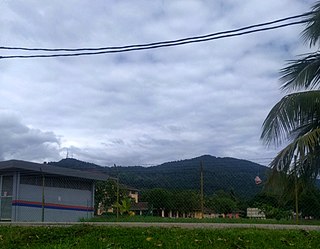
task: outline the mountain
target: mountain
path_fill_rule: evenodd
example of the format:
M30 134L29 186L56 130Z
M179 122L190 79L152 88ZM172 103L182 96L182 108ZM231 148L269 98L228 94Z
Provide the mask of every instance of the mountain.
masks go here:
M114 177L118 175L121 183L143 190L144 189L159 188L183 190L189 189L200 190L200 162L203 167L204 190L205 194L211 194L219 190L232 191L241 198L250 198L262 190L262 185L256 185L254 179L257 175L264 181L266 178L266 174L269 168L250 161L227 157L223 158L206 155L202 156L185 160L167 162L157 166L147 167L135 166L125 167L121 166L113 167L103 167L95 164L83 162L75 159L64 159L58 162L51 162L52 165L90 171L102 172Z
M87 170L91 171L95 169L98 170L100 170L104 168L104 167L92 163L86 162L85 162L72 158L65 158L67 159L63 159L58 162L50 162L47 164L56 166L69 168L81 170Z

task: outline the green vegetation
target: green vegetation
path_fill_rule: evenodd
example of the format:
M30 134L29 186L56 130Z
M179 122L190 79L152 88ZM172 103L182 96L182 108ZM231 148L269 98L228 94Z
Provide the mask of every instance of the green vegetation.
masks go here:
M141 194L141 201L145 201L149 203L150 209L153 209L153 213L156 215L161 216L161 210L169 210L174 212L178 211L180 213L186 213L200 210L200 197L198 193L194 191L173 190L169 190L157 188L149 190L143 191Z
M132 199L128 197L126 197L122 199L119 203L117 202L113 205L114 207L119 209L120 214L123 215L130 214L130 211Z
M75 159L64 159L58 162L51 162L50 164L57 166L74 168L81 170L87 170L100 171L116 178L119 174L120 183L142 190L147 190L157 188L169 190L187 190L200 191L200 163L202 160L204 172L204 191L206 195L211 195L220 190L228 192L233 189L236 195L242 198L250 199L262 190L262 185L255 185L254 179L258 173L264 182L268 168L264 166L245 160L230 158L221 158L208 155L204 155L196 158L184 160L165 163L157 166L149 167L132 166L128 167L104 167L79 161Z
M149 215L153 210L153 215L161 216L161 210L165 210L166 217L171 210L174 214L191 213L196 211L200 211L199 176L199 160L203 160L205 165L210 165L205 171L205 177L204 188L207 189L211 179L215 175L214 170L221 169L220 176L224 170L234 169L234 163L243 162L242 167L246 168L246 161L234 159L218 158L210 156L205 156L198 158L165 164L157 167L145 168L143 170L152 172L149 174L156 175L154 170L159 170L159 174L167 175L168 179L174 175L178 175L179 168L184 178L186 172L192 172L195 178L194 181L198 181L198 189L192 189L190 190L178 188L156 188L152 189L142 188L139 194L139 201L145 201L149 203ZM292 214L295 209L294 183L293 179L288 179L284 174L278 174L279 180L276 185L269 184L264 190L262 185L255 185L253 176L246 184L253 185L250 189L255 188L256 194L243 197L229 185L228 190L219 190L212 192L213 189L206 191L204 198L204 206L209 212L217 214L239 213L241 217L246 217L246 208L251 207L259 208L266 214L267 218L281 220L292 219ZM117 196L117 185L116 180L111 180L104 182L98 182L96 186L95 198L96 204L100 202L107 207L115 207L122 208L123 213L128 213L129 207L128 202L123 202L127 194L122 184L120 184L119 191L119 205L116 204ZM314 219L320 219L320 190L313 185L315 184L301 184L298 198L299 210L302 218L311 216ZM252 170L247 169L252 176L256 175ZM244 185L242 177L237 181ZM238 176L240 172L229 173ZM227 177L223 180L228 179L227 173L223 173ZM217 182L222 181L220 178ZM282 187L279 183L282 183Z
M218 191L213 195L211 196L206 198L205 206L210 209L219 214L226 214L240 211L239 208L240 206L236 197L233 193L233 191L230 192L232 193L225 193L227 192L220 190L222 191ZM245 209L241 211L245 212Z
M108 214L100 216L96 216L90 219L83 219L82 222L133 222L156 223L230 223L253 224L277 224L296 225L295 220L291 219L258 219L238 218L240 219L231 218L233 219L227 218L206 218L202 219L192 218L174 218L154 216L140 216L138 215L134 216L124 215L117 218L115 214ZM301 219L299 222L300 225L320 225L320 220L309 220Z
M187 217L188 216L193 213L201 211L201 205L200 196L199 192L190 190L169 190L157 188L149 190L142 191L140 200L148 202L150 210L152 209L154 215L161 216L161 211L164 210L166 215L168 215L168 211L172 211L174 214L179 213L181 217L184 213ZM204 196L204 201L205 213L225 214L236 213L241 214L243 217L246 212L247 207L249 207L247 203L240 200L235 196L234 191L227 192L220 190L211 195Z
M99 181L96 183L95 190L95 210L97 210L99 203L104 207L110 207L116 204L117 200L117 191L119 191L119 201L125 198L126 196L126 191L121 184L120 186L119 184L119 190L117 184L117 183L114 179L110 179L106 181ZM119 203L118 206L120 205Z
M244 201L236 196L233 190L227 192L220 190L211 195L206 195L204 199L204 205L207 213L222 214L237 213L242 217L246 217L246 209L249 207L256 207L263 211L268 219L289 220L293 218L294 202L294 196L290 195L284 196L273 191L262 191L249 201ZM148 202L149 206L148 214L161 217L163 209L165 216L169 216L169 210L175 217L178 213L182 217L183 215L190 216L194 213L200 211L200 196L197 191L187 190L170 190L155 188L156 189L147 190L140 192L140 201ZM303 189L298 201L300 209L300 214L302 219L312 217L312 219L320 219L320 190L313 185L309 185ZM101 186L109 186L108 188L97 188L96 193L97 197L101 196L105 199L109 201L107 206L111 206L119 208L120 214L129 214L131 203L129 198L125 196L125 190L120 190L120 203L116 204L116 194L114 189L110 188L110 183L101 183ZM114 197L111 200L110 196Z
M304 217L310 216L316 218L320 217L319 209L320 205L319 199L320 195L317 185L320 169L320 110L319 106L320 100L320 73L319 69L320 63L319 45L320 41L320 1L313 6L312 13L306 17L306 27L302 33L304 39L314 51L291 61L288 65L281 70L281 77L282 83L281 88L287 95L280 100L270 111L263 124L263 130L260 138L268 145L272 144L276 145L287 144L273 160L270 165L272 169L268 178L267 186L267 190L275 195L278 200L275 207L271 205L265 205L261 208L268 213L268 217L281 217L285 216L293 210Z
M281 70L282 78L282 83L281 88L287 95L280 100L272 109L265 120L261 137L267 145L272 144L278 145L283 143L287 144L271 162L271 166L274 172L271 176L271 180L280 180L281 187L285 193L291 193L295 191L300 195L305 186L304 185L315 181L319 175L320 149L320 110L319 106L320 98L320 73L319 69L320 63L319 45L320 39L320 2L317 2L313 8L313 12L307 18L307 25L303 33L304 38L315 51L304 55L297 59L290 62L286 67ZM283 177L278 177L279 171L287 177L287 181L283 181ZM294 188L291 187L294 182Z
M62 249L76 248L87 249L92 248L96 249L103 248L105 249L118 248L181 248L185 249L192 248L296 248L319 248L320 232L292 230L274 230L252 229L191 229L169 228L132 228L110 227L101 227L81 225L82 226L62 227L20 227L0 226L0 248L13 249L21 248L38 249L45 249L49 248Z

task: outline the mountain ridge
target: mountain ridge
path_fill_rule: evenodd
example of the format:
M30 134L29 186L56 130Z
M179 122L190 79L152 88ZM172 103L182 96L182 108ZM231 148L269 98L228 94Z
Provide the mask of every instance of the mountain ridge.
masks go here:
M266 175L270 168L247 160L228 157L217 157L209 155L203 155L194 158L175 161L167 162L154 166L147 167L139 166L118 166L114 167L102 166L95 164L81 161L76 159L70 158L63 159L58 162L50 162L49 164L62 167L66 167L76 169L106 173L112 177L119 177L121 183L143 190L155 188L161 188L173 190L200 190L200 161L203 165L204 185L204 190L206 194L212 194L217 191L221 190L228 191L233 190L239 197L250 198L262 190L262 185L256 185L254 179L258 175L264 182L266 179Z

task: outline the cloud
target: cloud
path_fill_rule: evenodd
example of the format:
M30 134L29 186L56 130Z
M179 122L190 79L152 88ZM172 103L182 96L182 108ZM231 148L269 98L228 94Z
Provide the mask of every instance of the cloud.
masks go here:
M271 108L282 96L279 90L278 72L287 59L292 59L300 51L306 51L299 37L302 25L232 38L162 49L87 57L20 60L0 60L1 80L0 107L18 116L3 115L1 125L5 119L13 123L8 131L2 125L0 131L6 138L8 145L2 145L0 153L2 158L20 157L32 160L52 160L66 154L67 148L76 158L105 165L119 164L128 165L159 163L207 154L245 158L262 158L275 156L276 150L267 150L259 140L262 122ZM128 1L56 1L48 5L44 1L2 1L3 12L0 18L3 27L0 44L9 46L50 47L89 47L114 46L161 41L211 33L240 27L302 13L309 10L313 1L288 0L263 2L255 0L234 2L230 0L212 1L180 1L144 0L132 2ZM1 54L24 53L17 51L1 51Z
M30 128L22 123L20 119L15 115L5 111L0 111L0 136L2 141L0 145L0 159L2 160L17 159L35 161L44 160L42 161L52 160L56 160L60 158L59 153L59 140L56 135L52 132L44 132L38 129Z

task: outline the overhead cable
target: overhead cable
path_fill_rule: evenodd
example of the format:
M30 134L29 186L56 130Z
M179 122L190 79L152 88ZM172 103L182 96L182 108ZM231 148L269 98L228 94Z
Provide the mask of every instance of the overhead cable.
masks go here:
M83 56L104 54L119 53L127 52L132 51L152 49L175 46L185 45L186 44L202 42L226 38L239 36L253 33L271 30L285 27L305 23L310 20L304 20L275 25L270 27L270 25L282 22L293 19L304 17L314 12L309 12L304 14L293 16L288 17L269 22L262 23L231 30L220 32L199 36L190 37L181 39L158 42L151 43L130 45L124 46L103 47L95 48L38 48L16 47L6 47L4 46L0 47L0 50L16 50L31 51L54 52L77 52L75 53L63 53L41 54L10 55L0 56L0 59L25 58L41 58L60 57ZM262 26L269 26L265 27ZM257 27L264 27L260 28Z

